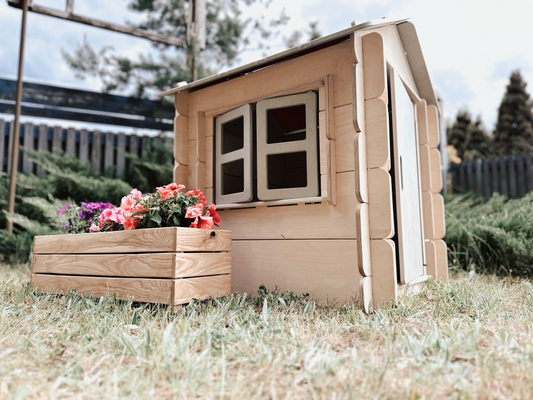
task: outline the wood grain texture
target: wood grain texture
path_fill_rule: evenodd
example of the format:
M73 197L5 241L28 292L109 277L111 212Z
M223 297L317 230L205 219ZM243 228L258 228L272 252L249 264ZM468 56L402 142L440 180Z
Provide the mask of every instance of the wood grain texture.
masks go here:
M31 274L31 283L32 287L38 290L51 293L63 294L67 294L74 290L79 294L88 294L97 297L109 295L115 295L119 298L124 299L130 299L135 301L166 304L171 304L172 298L173 280L167 279L128 278L79 276L36 274Z
M297 294L306 293L319 298L331 300L336 299L342 304L357 300L359 296L359 284L361 277L356 267L357 253L357 245L355 240L256 240L248 241L234 240L232 254L233 271L232 269L233 289L240 292L255 293L261 284L272 290L276 287L282 291L291 290Z
M188 178L188 166L186 165L179 164L175 164L173 173L174 181L175 182L179 184L184 184L187 182Z
M378 98L373 100L365 101L365 121L366 131L367 153L367 160L368 168L383 168L389 171L390 165L390 151L389 128L389 121L387 104L382 100Z
M187 159L188 159L187 165L189 166L188 171L187 183L186 185L188 190L198 189L197 172L197 165L198 161L196 155L196 146L197 140L188 140L188 155Z
M224 230L211 230L169 227L171 228L156 228L125 231L95 233L74 235L36 236L34 242L34 254L99 254L122 253L168 252L179 251L231 251L231 232Z
M439 120L437 107L434 105L427 105L428 131L428 146L432 149L436 148L439 143Z
M430 148L426 145L420 145L419 148L420 170L420 174L421 186L423 192L427 192L431 191L432 187L432 172L430 158Z
M435 236L434 207L433 204L433 194L429 192L423 192L422 195L423 224L424 230L424 238L427 240L432 240Z
M426 100L422 99L419 103L416 104L417 113L417 117L418 137L420 145L426 145L428 142L428 127L427 108L427 104Z
M334 90L333 75L326 75L324 80L325 86L325 106L326 128L326 137L330 140L335 140L335 133L334 96Z
M218 276L202 277L197 278L181 279L174 280L174 305L189 303L192 299L203 300L213 297L214 298L232 294L231 293L231 275L222 275Z
M394 236L393 216L392 195L392 185L391 178L388 172L380 168L368 170L369 209L370 235L371 239L377 239L390 238Z
M175 265L174 278L183 278L203 276L212 275L231 274L231 252L222 252L220 253L183 253L173 254L175 261Z
M366 134L363 132L358 132L354 138L354 158L355 180L355 194L358 201L361 202L368 203L368 182L366 142Z
M214 197L213 188L206 188L204 195L206 198L207 203L210 204L214 203Z
M327 172L328 180L328 192L327 196L329 205L337 206L337 175L336 171L337 169L336 164L337 160L336 153L336 142L333 140L328 140L328 174Z
M321 175L327 175L328 171L328 140L326 134L326 115L325 111L320 111L318 116L319 138L319 144L318 142L319 150L319 169Z
M431 179L431 193L438 193L442 190L443 184L442 180L440 152L436 149L430 149L430 157Z
M447 248L446 243L442 240L434 240L433 243L435 244L436 248L437 272L436 279L442 281L446 282L448 279L448 269Z
M445 216L444 201L442 195L438 194L432 194L433 202L434 223L435 227L435 234L433 239L442 239L445 235L446 230L445 229Z
M84 275L95 276L158 278L179 278L226 274L231 273L231 253L227 252L220 253L177 253L119 254L106 255L100 254L74 255L68 254L34 255L32 262L32 273L43 274Z
M188 147L188 117L181 115L176 115L174 122L174 132L175 136L174 141L174 157L176 162L183 165L188 165L188 153L187 155Z
M372 277L362 277L360 281L360 298L359 298L363 312L368 315L373 311L373 304L372 281Z
M353 64L352 67L352 123L354 128L356 132L361 132L362 130L361 118L358 103L358 93L359 89L358 76L362 71L362 68L360 64ZM365 103L361 102L361 106Z
M286 93L287 90L293 90L300 87L299 92L310 90L309 84L323 81L325 75L334 75L334 108L351 103L351 67L353 63L349 48L349 41L333 46L265 68L229 81L198 90L189 94L189 111L191 115L195 112L202 111L206 112L206 116L211 116L210 112L221 109L225 107L229 110L254 101L284 94L290 94L298 92ZM323 109L322 105L319 100L319 109ZM315 89L319 89L317 84Z
M206 152L205 148L206 144L206 117L204 112L199 112L197 118L198 127L196 145L196 157L199 162L204 162L205 164L206 158Z
M184 92L179 92L175 94L174 101L176 111L179 115L188 116L189 114L189 95L187 91L182 91Z
M364 74L364 86L365 100L386 96L386 69L383 38L378 32L373 32L362 37L362 43Z
M379 303L386 301L397 299L397 274L396 261L395 246L393 241L384 239L385 240L371 240L370 242L373 278L372 280L373 300L374 309L378 309Z
M369 225L368 204L362 203L356 207L356 225L358 253L358 265L359 273L366 278L372 275L372 271L371 258Z
M437 257L436 246L433 241L427 240L425 241L426 259L426 268L427 274L431 276L437 280Z
M356 238L355 221L355 208L358 203L354 195L354 185L355 179L354 172L337 174L337 206L334 207L325 202L320 204L308 204L301 206L294 205L265 207L249 209L227 209L219 211L223 228L231 231L234 239L287 239Z
M214 148L214 136L207 136L205 142L205 151L206 155L205 170L205 184L206 188L213 188L214 186L213 174Z
M196 167L196 177L197 181L196 188L197 189L203 192L205 191L206 187L205 181L206 169L206 164L203 162L197 162Z
M161 278L173 278L173 272L175 259L175 255L171 253L155 253L153 254L116 254L108 255L98 254L76 255L66 254L34 255L32 262L32 272L42 274L84 275L97 276L126 277Z
M252 98L247 101L243 103L233 104L229 105L227 104L218 109L212 110L206 112L206 117L216 117L227 112L228 112L245 104L255 103L268 98L280 97L285 96L304 93L308 91L315 91L319 90L324 87L324 82L325 81L321 80L308 83L287 89L275 92L271 92L268 96L259 96Z

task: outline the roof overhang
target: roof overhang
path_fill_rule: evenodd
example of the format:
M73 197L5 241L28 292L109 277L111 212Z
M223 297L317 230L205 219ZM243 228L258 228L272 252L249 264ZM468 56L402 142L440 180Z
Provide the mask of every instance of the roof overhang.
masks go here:
M179 92L197 90L236 78L282 62L297 57L331 46L349 39L352 33L360 30L377 28L389 25L396 25L407 56L410 67L420 95L429 104L439 107L429 76L418 38L414 25L406 18L397 20L383 19L370 21L355 25L349 28L273 55L219 74L204 78L188 84L182 83L177 87L157 95L161 97Z

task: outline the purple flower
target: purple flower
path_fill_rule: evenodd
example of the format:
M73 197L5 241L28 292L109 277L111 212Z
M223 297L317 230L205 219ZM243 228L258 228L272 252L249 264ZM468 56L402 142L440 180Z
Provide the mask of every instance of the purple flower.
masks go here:
M60 215L67 211L67 210L70 206L70 204L68 203L64 206L66 207L64 207L57 212L57 215Z

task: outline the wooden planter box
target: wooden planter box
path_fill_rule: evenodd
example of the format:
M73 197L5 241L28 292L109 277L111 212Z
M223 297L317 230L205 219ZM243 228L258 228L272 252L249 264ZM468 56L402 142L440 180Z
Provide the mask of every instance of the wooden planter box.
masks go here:
M193 298L201 300L231 294L231 231L221 230L209 230L171 227L163 228L86 234L46 236L35 236L34 243L31 277L31 286L41 291L62 294L66 294L75 289L78 294L90 294L98 297L106 295L115 295L120 298L136 301L176 305L190 302Z

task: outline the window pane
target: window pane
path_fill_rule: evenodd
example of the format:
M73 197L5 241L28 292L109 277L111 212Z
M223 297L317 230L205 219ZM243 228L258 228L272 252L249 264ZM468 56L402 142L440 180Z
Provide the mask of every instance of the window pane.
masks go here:
M298 141L306 139L306 117L305 104L298 105L289 107L273 109L269 109L267 112L267 144L276 143Z
M222 154L230 153L236 150L242 149L244 146L244 117L240 117L226 123L222 124Z
M299 152L295 153L290 153L270 155L267 156L267 186L269 190L276 189L285 189L305 187L307 186L307 161L306 152Z
M240 159L222 165L222 195L226 195L243 192L244 190L244 159Z

